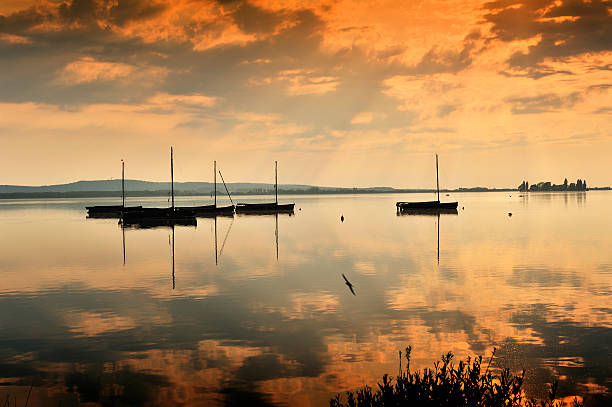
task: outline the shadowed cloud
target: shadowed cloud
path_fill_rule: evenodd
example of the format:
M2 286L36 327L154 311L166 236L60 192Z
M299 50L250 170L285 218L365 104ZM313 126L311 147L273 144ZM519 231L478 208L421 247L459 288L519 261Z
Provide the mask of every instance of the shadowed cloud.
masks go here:
M547 61L563 59L588 53L594 53L612 50L612 16L610 12L610 2L605 0L566 0L562 1L544 0L501 0L484 4L484 8L489 11L485 16L485 20L492 24L491 30L499 40L506 42L529 39L539 37L537 43L528 47L527 51L517 51L508 60L509 66L514 69L526 70L530 76L537 78L547 74L567 72L553 70L547 65Z
M564 107L570 108L581 99L581 95L576 92L569 95L561 96L552 93L531 97L519 97L506 99L508 100L505 101L512 105L511 110L513 114L531 114L556 111Z

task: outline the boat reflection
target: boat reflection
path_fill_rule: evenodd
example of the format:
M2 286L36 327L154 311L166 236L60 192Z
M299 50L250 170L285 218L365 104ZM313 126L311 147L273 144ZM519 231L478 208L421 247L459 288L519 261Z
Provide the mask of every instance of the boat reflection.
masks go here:
M217 219L215 216L214 223L214 227L215 255L215 264L218 265L226 243L228 238L234 221L234 217L232 215L232 220L225 235L223 242L219 251L218 248Z
M147 218L123 219L120 223L123 228L138 229L170 228L174 228L176 226L197 227L197 221L195 217L187 217L185 218L170 218L166 219L162 218Z
M122 233L122 239L123 257L123 264L125 267L126 263L126 251L125 232L125 228L123 227L121 227Z
M408 210L404 209L405 210L398 209L397 216L433 216L437 217L437 262L439 266L440 260L440 221L441 215L458 215L457 209L441 209L419 209L418 210L412 209Z
M458 212L456 208L450 209L398 209L396 214L399 216L430 216L451 215L458 215Z

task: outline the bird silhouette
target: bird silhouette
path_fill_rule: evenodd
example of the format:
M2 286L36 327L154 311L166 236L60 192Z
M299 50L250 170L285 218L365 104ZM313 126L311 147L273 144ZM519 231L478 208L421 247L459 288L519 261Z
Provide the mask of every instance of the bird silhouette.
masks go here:
M349 288L351 292L354 296L356 295L354 290L353 287L352 283L348 280L344 274L342 274L342 276L345 281L345 283Z

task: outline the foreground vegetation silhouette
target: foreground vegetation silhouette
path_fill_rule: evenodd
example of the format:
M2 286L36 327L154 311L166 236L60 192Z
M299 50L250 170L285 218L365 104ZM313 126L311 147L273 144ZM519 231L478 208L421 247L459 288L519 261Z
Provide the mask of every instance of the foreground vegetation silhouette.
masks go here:
M524 382L525 370L520 374L514 375L506 368L496 375L488 369L495 354L495 348L485 371L482 373L482 357L460 361L456 366L453 362L453 356L450 352L443 356L440 361L434 362L434 370L426 368L422 371L410 372L410 355L412 348L408 347L405 354L407 364L406 373L401 370L401 350L400 354L400 375L394 380L385 373L376 390L366 386L354 392L346 391L346 403L342 402L340 393L330 400L330 407L376 407L407 406L471 406L494 407L500 406L553 407L561 406L561 402L556 399L557 381L551 385L548 394L548 399L538 401L527 398L521 388ZM575 407L584 406L575 398L571 404Z

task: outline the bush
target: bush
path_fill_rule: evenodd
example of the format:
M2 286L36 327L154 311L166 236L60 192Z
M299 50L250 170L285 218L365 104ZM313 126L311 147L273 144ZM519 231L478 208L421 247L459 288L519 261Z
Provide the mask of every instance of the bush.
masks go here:
M495 348L484 373L481 371L482 357L460 361L455 367L452 352L442 356L441 361L434 362L434 369L410 372L410 355L412 348L408 347L405 354L407 365L406 372L401 371L401 350L400 354L400 375L394 380L385 373L375 392L369 385L355 391L346 391L346 403L341 402L340 393L330 400L330 407L381 407L410 406L454 406L508 407L515 406L538 407L557 407L561 403L556 401L557 381L550 386L548 400L538 401L526 398L521 388L524 380L525 370L520 374L514 376L509 369L502 370L500 374L494 374L488 369L495 354ZM583 405L575 398L572 404L576 407Z

